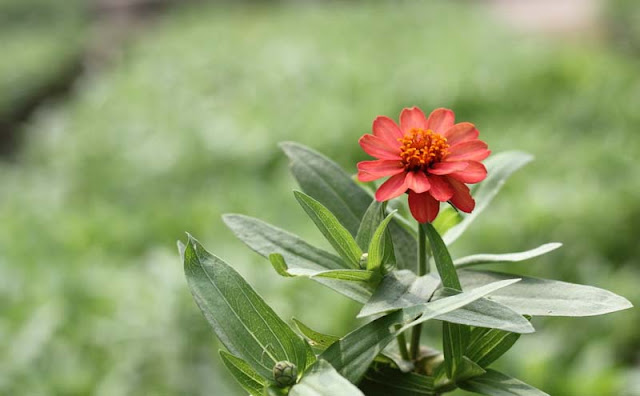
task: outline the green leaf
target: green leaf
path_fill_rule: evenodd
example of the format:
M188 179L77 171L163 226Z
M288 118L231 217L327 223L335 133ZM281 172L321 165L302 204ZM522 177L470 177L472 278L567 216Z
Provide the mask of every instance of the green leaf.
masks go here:
M227 368L232 374L240 385L253 396L262 396L264 387L269 383L263 378L243 360L221 349L219 352L223 362Z
M533 156L524 152L512 151L493 154L484 162L488 172L487 178L476 186L472 191L476 204L472 213L462 215L463 219L460 223L448 230L443 239L447 245L453 243L469 226L475 219L489 204L504 184L511 174L529 162L533 160Z
M238 238L259 254L266 258L273 253L280 254L285 261L286 268L282 266L282 262L276 255L272 264L278 273L287 269L286 276L290 276L289 271L293 269L304 269L321 271L347 268L340 258L307 243L299 237L281 229L257 219L242 215L228 214L223 216L223 220ZM371 292L366 286L355 282L346 282L328 278L317 277L312 279L360 303L364 303L369 299Z
M408 229L401 225L402 222L400 217L396 217L389 225L389 233L391 236L393 242L397 268L410 270L417 273L417 240L415 234L407 230Z
M320 360L311 367L309 371L305 373L299 383L293 386L289 392L289 396L364 396L364 394L355 386L343 377L327 362L323 360Z
M436 218L432 224L433 224L439 234L443 235L450 229L460 223L463 219L462 215L455 209L450 206L446 206L441 210Z
M349 232L328 209L319 202L311 197L299 191L294 191L294 195L300 204L338 254L351 268L359 269L360 259L362 255L362 251L351 234Z
M440 283L439 279L429 276L419 277L409 270L394 271L386 275L369 300L362 308L357 317L364 317L372 315L415 306L426 303L434 292Z
M445 369L449 378L453 379L459 377L460 368L463 363L462 360L469 341L470 334L470 330L469 326L456 324L447 322L443 322L442 329L443 333L443 349Z
M373 199L362 219L355 239L362 250L368 249L372 237L376 229L385 217L384 210L387 202L380 202L374 199Z
M391 264L390 261L393 260L393 264L395 264L394 250L392 241L387 231L387 226L392 219L396 211L393 211L382 221L376 229L371 239L368 251L367 266L367 270L377 272L379 272L383 264Z
M263 393L264 396L287 396L288 394L288 388L283 388L277 385L271 385L266 387L265 386Z
M466 356L462 356L460 367L457 370L455 376L455 381L462 381L467 380L481 375L487 372L483 368L473 361Z
M488 366L495 361L510 349L520 337L520 334L495 329L479 328L474 328L471 334L470 342L465 353L466 356L483 368Z
M371 201L371 197L366 191L356 184L344 170L334 162L323 155L301 144L290 142L284 142L279 144L290 160L290 167L293 175L303 191L323 205L339 219L344 226L354 237L357 233L361 220Z
M457 268L461 268L481 264L501 262L519 262L543 255L557 249L563 245L560 243L548 243L533 249L521 252L504 254L478 254L465 257L454 260L454 264Z
M293 322L301 333L308 339L312 346L322 349L325 349L335 342L339 339L339 337L325 334L315 331L310 328L298 320L293 317Z
M374 359L396 335L418 324L459 308L492 292L518 281L518 279L513 279L496 283L471 290L427 304L420 305L395 312L377 319L351 332L334 343L321 354L320 358L324 359L331 363L339 373L352 382L357 383L364 374ZM400 324L405 324L399 330L394 327Z
M426 223L421 225L424 229L429 240L435 263L443 286L446 287L457 290L462 290L455 267L445 244L433 225L429 223Z
M184 255L184 270L192 294L198 306L220 340L231 353L244 361L264 378L271 378L273 366L279 361L287 360L299 367L306 367L308 345L289 328L235 270L222 260L206 251L195 239L190 236Z
M284 277L294 277L295 275L290 274L288 271L288 267L282 255L277 253L271 253L268 258L276 272L280 275Z
M489 368L486 373L480 376L459 383L460 388L472 392L483 394L489 396L549 396L549 395L521 381Z
M492 295L489 299L505 305L511 309L523 315L542 316L567 316L574 317L599 315L631 308L632 304L626 299L609 291L594 287L558 281L528 277L522 277L521 281ZM510 278L514 275L498 272L474 270L460 270L460 277L465 288L474 287L491 282Z
M434 378L414 373L403 373L397 370L390 368L384 368L380 369L371 369L366 372L359 386L367 396L426 396L435 395Z
M481 298L454 311L439 316L435 319L449 322L479 327L500 329L512 332L521 333L531 333L535 331L529 321L520 314L503 305L490 300L489 298ZM441 289L434 296L434 301L445 296L452 296L460 293L451 289Z
M346 281L371 282L376 284L379 279L379 275L371 271L363 270L337 270L317 271L305 269L288 269L287 273L292 276L303 276L313 278L328 278Z

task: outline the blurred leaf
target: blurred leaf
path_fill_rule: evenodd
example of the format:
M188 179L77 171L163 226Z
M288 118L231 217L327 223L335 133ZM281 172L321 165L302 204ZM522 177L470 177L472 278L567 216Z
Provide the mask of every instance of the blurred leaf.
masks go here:
M426 303L440 283L439 279L429 276L420 277L408 270L394 271L386 275L369 300L362 308L357 317L364 317L418 305Z
M299 383L293 386L288 394L291 396L365 396L358 388L343 377L325 360L320 360L311 367L309 371L304 374Z
M489 297L479 299L448 313L439 316L435 319L454 323L487 328L492 328L519 333L530 333L535 331L530 322L521 315L504 305L494 302ZM460 293L451 289L440 289L434 296L433 301L436 301L444 296L452 296Z
M470 359L466 356L463 356L460 362L460 367L456 371L455 378L455 382L467 380L481 375L487 372L476 363Z
M303 145L292 142L284 142L279 145L290 160L290 167L293 175L303 191L323 205L340 220L343 225L353 236L357 234L361 220L371 201L371 196L353 181L345 171L333 161L321 154Z
M481 264L500 262L517 262L526 260L540 256L557 249L563 245L560 243L547 243L536 248L522 252L502 254L479 254L463 257L455 260L454 264L457 268L461 268Z
M451 379L457 378L460 374L460 368L463 364L462 360L469 341L470 334L470 330L469 326L456 324L448 322L442 322L442 328L444 363L447 375Z
M306 367L307 351L309 346L288 327L236 271L219 258L210 254L190 235L185 253L184 268L190 289L197 304L220 340L231 353L246 362L264 378L271 378L273 365L280 361L286 360L301 368Z
M392 219L396 211L393 211L378 225L371 239L368 251L367 264L367 270L377 272L379 272L382 265L392 267L395 263L394 250L392 241L387 231L387 226Z
M276 272L280 275L284 277L293 277L296 275L293 275L288 272L288 268L286 263L282 255L277 253L269 254L269 260Z
M510 349L520 337L521 334L494 329L480 328L474 328L471 334L470 342L465 353L466 356L483 368L488 366L495 361Z
M488 368L486 373L480 376L459 383L460 388L472 392L474 392L489 396L550 396L545 393L519 380L506 375L497 371Z
M268 257L273 253L280 254L285 261L286 268L278 257L274 256L272 263L278 274L286 269L287 276L291 275L290 271L294 269L299 270L311 270L317 272L321 271L347 268L341 259L332 254L311 245L295 235L257 219L242 215L228 214L223 216L223 220L236 236L252 249L264 257ZM364 303L369 299L371 292L366 286L353 282L347 282L326 278L317 277L312 279L360 303Z
M417 273L417 243L416 236L405 228L402 224L401 217L397 216L389 225L389 232L393 242L396 259L397 268L410 270Z
M227 368L232 374L240 385L253 396L259 396L263 395L263 388L269 383L263 378L243 360L221 349L219 352L223 362Z
M293 317L293 322L297 327L300 332L309 340L312 346L322 349L326 349L328 347L333 343L339 339L339 337L325 334L315 331L310 328L298 320Z
M492 295L490 299L505 305L518 313L536 316L594 316L631 308L632 304L628 300L609 291L595 287L575 284L553 280L542 279L530 277L522 277L521 281ZM514 275L498 272L474 270L460 270L460 276L465 287L474 287L491 282L510 278Z
M363 251L368 249L371 239L376 229L385 217L384 209L386 205L386 201L382 202L373 199L362 219L355 240Z
M397 370L390 368L377 369L373 368L367 371L359 385L367 396L424 396L435 395L434 378L414 373L403 373Z
M462 215L455 209L450 206L448 206L441 210L436 218L432 223L440 235L445 235L445 233L453 227L459 224L463 219Z
M491 155L485 162L488 173L487 178L476 186L471 193L477 203L472 213L461 215L463 219L460 223L448 230L443 239L447 245L453 243L468 227L475 219L489 204L504 184L511 174L529 162L533 160L533 156L524 152L514 151L509 151Z
M326 207L316 200L309 196L299 191L294 191L294 195L300 204L338 254L351 268L359 269L360 260L362 255L362 251L351 234Z
M280 386L276 385L271 385L269 386L264 388L263 395L266 396L287 396L288 394L288 389L286 388L281 388Z

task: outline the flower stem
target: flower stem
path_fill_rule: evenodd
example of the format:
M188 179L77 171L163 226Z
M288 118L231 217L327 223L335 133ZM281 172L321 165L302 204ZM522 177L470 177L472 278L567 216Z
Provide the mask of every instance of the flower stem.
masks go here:
M410 357L409 352L407 348L407 343L406 338L404 333L401 333L396 336L399 348L399 351L403 360L410 361Z
M422 276L428 273L427 261L426 236L424 229L420 223L418 226L418 264L418 276ZM411 337L410 354L413 359L417 359L418 357L420 346L420 339L422 327L422 324L418 324L413 328Z

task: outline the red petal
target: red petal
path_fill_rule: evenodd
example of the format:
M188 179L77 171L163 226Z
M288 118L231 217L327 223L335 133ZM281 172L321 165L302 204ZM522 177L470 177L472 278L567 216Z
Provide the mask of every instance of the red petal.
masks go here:
M442 108L438 108L433 111L429 116L426 123L426 129L429 129L437 133L442 135L449 129L454 125L455 116L453 111L448 109Z
M455 192L454 193L450 200L451 203L460 210L467 213L471 213L475 206L475 202L471 196L468 187L464 184L455 179L449 178L449 183L452 187Z
M414 172L407 172L406 179L407 188L417 193L422 193L428 191L430 188L430 184L428 179L424 172L420 171Z
M452 173L448 175L450 178L454 178L461 182L466 183L477 183L485 179L487 175L487 171L486 167L482 164L478 162L474 161L468 161L468 167L462 171Z
M359 143L363 150L368 154L372 156L380 159L391 160L397 160L401 158L399 156L400 152L399 145L395 147L389 145L386 141L379 137L369 134L365 134L359 139Z
M405 133L414 128L419 128L425 130L427 129L427 123L426 118L423 112L417 107L403 109L400 116L400 125L403 132Z
M445 132L444 132L443 136L447 139L447 143L452 146L458 143L477 139L479 135L479 131L475 127L473 124L466 122L462 122L454 125Z
M447 201L451 198L454 193L454 191L444 176L429 175L428 177L431 187L429 193L437 200L443 202Z
M449 148L449 153L446 157L446 161L452 161L469 160L480 161L488 156L490 153L485 142L478 140L473 140L456 144Z
M462 171L467 168L468 164L467 162L463 161L448 162L444 161L446 162L441 162L434 164L431 168L427 169L430 174L439 175L444 175L456 172Z
M399 146L398 139L402 138L404 134L403 133L393 120L385 116L378 116L374 121L372 127L373 134L385 140L389 145L394 146Z
M402 162L397 160L377 160L373 161L362 161L357 164L358 171L358 179L362 182L367 182L375 180L379 178L394 175L404 171L404 167Z
M407 188L405 181L405 174L401 173L393 176L381 185L376 192L375 196L376 200L381 202L395 198L406 192Z
M439 211L440 203L436 200L427 192L419 194L410 190L408 200L410 210L414 218L421 223L432 222L436 217Z

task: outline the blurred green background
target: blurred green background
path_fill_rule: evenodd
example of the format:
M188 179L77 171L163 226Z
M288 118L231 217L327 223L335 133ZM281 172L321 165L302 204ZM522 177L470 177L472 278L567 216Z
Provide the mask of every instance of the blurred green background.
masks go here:
M555 240L565 243L561 250L534 261L495 268L608 288L639 304L640 208L640 5L634 0L568 1L570 22L554 16L555 8L513 9L506 1L458 2L348 2L314 1L198 2L136 1L133 18L126 1L0 0L0 147L0 376L0 395L243 395L221 365L217 352L220 347L187 290L174 243L188 231L239 270L284 318L295 316L320 331L341 335L353 328L356 305L310 281L279 278L263 260L236 241L220 220L221 213L238 212L260 217L322 245L322 238L295 203L291 191L295 186L276 142L293 139L322 151L353 173L357 161L366 158L356 142L379 113L396 118L403 106L452 107L459 120L475 122L493 152L518 148L536 155L536 161L514 176L491 206L453 248L455 255L517 251ZM524 337L500 364L505 371L554 395L640 395L640 314L634 309L604 317L533 319L538 332Z

